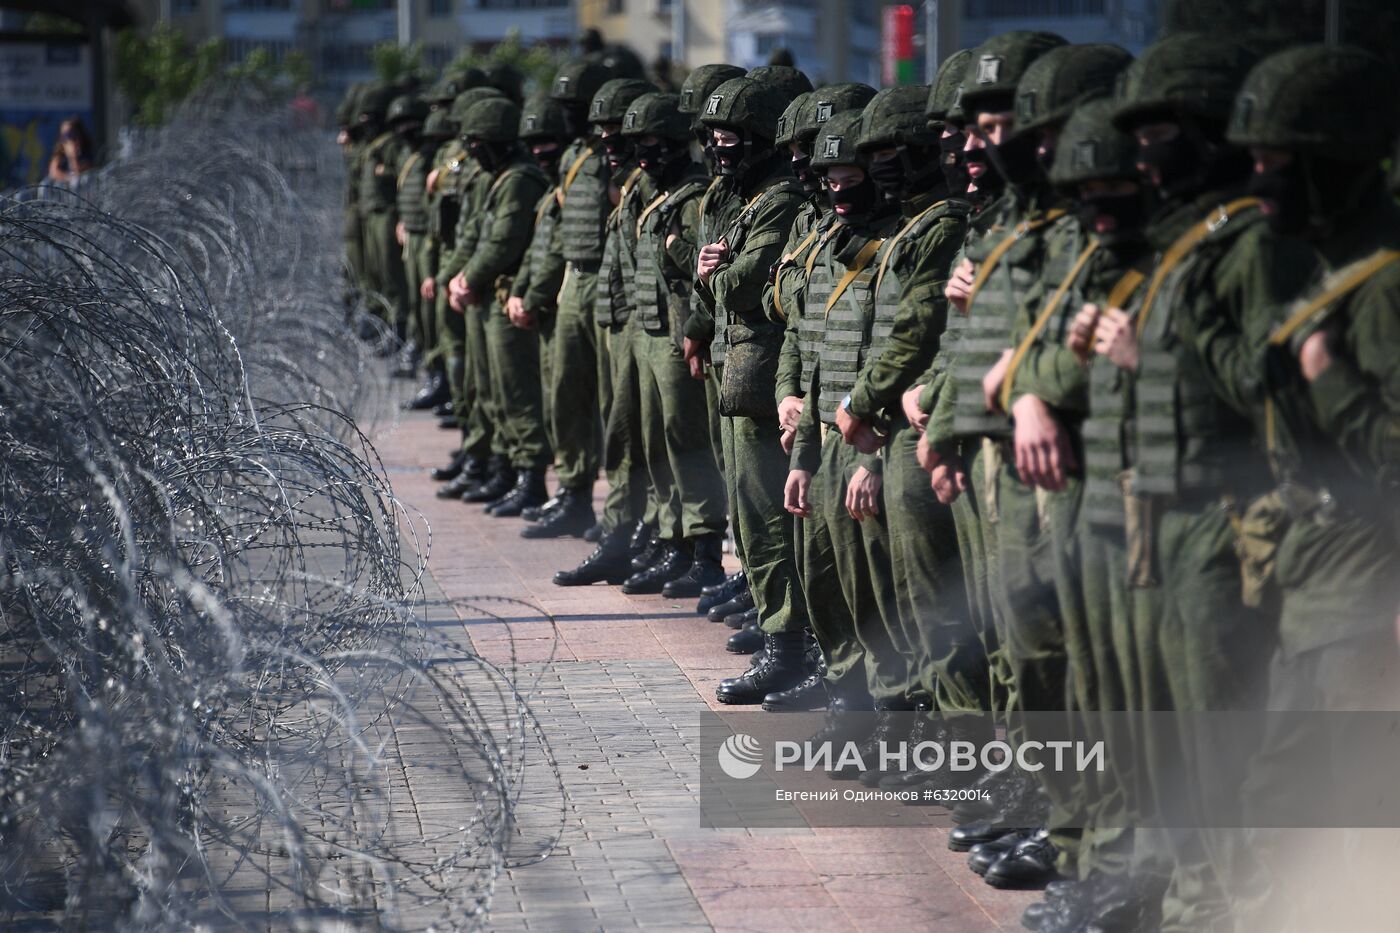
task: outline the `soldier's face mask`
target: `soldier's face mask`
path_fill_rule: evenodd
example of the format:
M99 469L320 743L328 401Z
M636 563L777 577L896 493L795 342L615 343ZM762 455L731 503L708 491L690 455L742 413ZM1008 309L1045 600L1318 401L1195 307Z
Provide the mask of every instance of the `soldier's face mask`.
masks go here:
M732 176L739 173L744 154L744 148L742 144L737 144L721 146L712 141L705 146L705 151L713 166L715 174L721 176Z
M487 172L494 172L502 159L502 155L497 146L485 141L476 139L468 139L466 145L467 151Z
M1039 183L1044 177L1037 155L1038 141L1033 134L1020 134L1004 141L1000 145L988 146L984 151L1003 179L1015 187L1022 188L1031 187Z
M1093 231L1103 245L1110 247L1139 240L1149 216L1149 209L1144 189L1138 188L1130 192L1126 191L1114 194L1100 193L1080 200L1078 204L1078 215L1083 228Z
M617 132L614 132L603 138L603 145L610 167L616 170L631 159L633 152L633 141Z
M871 217L880 199L880 192L868 173L862 173L861 180L855 184L843 184L840 191L832 190L828 184L827 195L833 211L842 223L859 223Z
M802 185L808 195L813 195L821 190L821 179L811 168L811 156L796 143L791 143L788 148L791 153L790 164L793 174Z
M897 199L903 197L908 184L909 175L905 149L901 146L893 157L871 162L867 172L874 183L886 196Z
M537 164L546 175L552 178L556 175L558 165L562 156L563 148L557 144L536 144L531 147L531 153Z
M1306 179L1301 158L1294 157L1282 165L1271 166L1267 171L1257 171L1251 175L1247 187L1248 193L1264 200L1264 211L1272 228L1282 235L1298 235L1306 230L1309 218L1309 203Z
M959 197L965 194L971 180L966 168L963 150L967 140L963 132L957 132L940 138L940 166L952 196Z

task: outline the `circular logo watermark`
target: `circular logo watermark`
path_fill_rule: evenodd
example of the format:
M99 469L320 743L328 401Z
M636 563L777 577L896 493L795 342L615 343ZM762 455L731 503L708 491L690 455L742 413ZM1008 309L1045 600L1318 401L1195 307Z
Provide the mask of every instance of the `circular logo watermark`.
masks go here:
M722 771L731 778L740 780L750 778L760 770L762 761L762 751L758 740L747 734L739 733L731 736L722 743L717 754L718 762Z

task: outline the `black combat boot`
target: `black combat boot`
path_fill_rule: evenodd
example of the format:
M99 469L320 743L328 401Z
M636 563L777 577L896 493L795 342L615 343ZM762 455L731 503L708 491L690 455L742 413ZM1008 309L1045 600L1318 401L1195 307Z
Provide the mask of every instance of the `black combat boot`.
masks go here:
M661 543L655 534L657 530L654 526L639 522L630 542L632 572L644 571L659 559L657 551Z
M758 624L759 620L759 610L755 607L743 612L727 616L724 620L724 624L728 627L736 630L740 630L751 624Z
M825 678L827 669L824 657L812 631L808 629L805 633L806 639L806 661L808 672L797 684L787 690L771 693L763 699L763 710L773 712L808 711L825 709L829 701Z
M829 776L837 780L860 780L868 770L879 770L881 743L890 743L898 738L898 731L906 721L900 714L908 712L909 705L901 700L890 700L878 701L875 705L874 727L858 746L859 760L866 768L851 762L845 767L832 770Z
M449 400L439 404L432 409L432 414L441 419L450 417L456 422L455 413L455 404Z
M764 636L756 621L752 624L746 626L727 639L726 644L726 652L737 654L752 654L760 650L764 645Z
M497 518L518 517L525 507L541 504L549 498L545 478L545 468L537 467L518 471L517 480L511 492L488 508L488 513Z
M486 481L489 475L487 465L475 457L464 457L459 471L455 477L437 490L436 495L443 499L460 498Z
M539 539L581 535L595 523L596 516L587 490L575 490L565 489L560 492L561 504L555 508L544 512L537 522L522 529L521 536L530 539Z
M968 867L978 876L985 876L992 865L1011 852L1022 843L1034 835L1034 830L1013 830L1002 835L995 839L974 845L969 852Z
M406 409L413 411L422 411L434 408L450 398L450 389L444 372L439 368L434 368L429 374L422 388L410 401L405 404Z
M630 538L632 529L626 525L605 534L593 552L575 569L556 572L553 579L554 584L560 586L582 586L603 582L615 585L625 580L630 573Z
M671 599L698 598L704 587L722 583L725 579L722 563L722 543L719 535L712 534L693 539L691 543L692 564L685 574L665 584L661 595Z
M449 482L456 479L462 472L468 456L464 449L459 448L453 454L447 466L435 468L429 473L432 479L439 482Z
M658 541L655 561L645 569L632 574L622 585L622 592L629 595L661 593L666 584L683 576L691 568L692 558L688 546L667 541Z
M584 540L590 543L596 543L601 540L604 530L601 524L595 524L586 530L582 536Z
M715 607L730 601L741 592L747 589L747 580L742 570L731 574L718 584L711 586L704 587L701 591L700 599L696 610L698 614L706 615Z
M455 413L449 411L440 416L437 427L441 430L460 430L462 425Z
M1061 850L1049 839L1049 831L1042 829L993 862L984 875L984 881L994 887L1006 889L1026 889L1043 888L1047 883L1060 877L1055 865Z
M416 376L418 363L421 358L421 354L415 341L410 340L402 344L399 350L396 367L393 373L394 378L411 379Z
M754 601L751 593L746 585L729 600L713 607L708 611L707 618L712 622L724 622L731 616L744 613L754 608Z
M715 692L720 703L736 705L759 705L768 694L788 689L802 679L806 673L804 632L795 631L765 634L765 654L763 660L739 677L723 680Z
M914 701L912 713L909 717L909 727L902 739L905 743L910 770L894 772L883 772L873 769L862 774L860 780L863 785L871 787L887 787L889 783L901 782L913 775L925 776L925 772L919 771L914 761L914 750L919 744L937 739L938 724L933 718L933 701L925 696L920 696ZM892 738L897 741L902 738L896 734ZM902 783L898 789L906 789Z
M514 471L503 456L493 455L488 462L483 480L463 493L460 500L469 503L479 503L492 502L503 496L513 487L515 480Z
M834 756L839 757L841 746L848 742L861 740L869 731L871 704L868 696L855 698L834 692L828 683L830 696L823 725L807 742L814 748L826 743L832 743Z
M523 510L520 517L528 522L537 522L548 513L562 505L569 491L561 485L552 496L540 505L529 507Z

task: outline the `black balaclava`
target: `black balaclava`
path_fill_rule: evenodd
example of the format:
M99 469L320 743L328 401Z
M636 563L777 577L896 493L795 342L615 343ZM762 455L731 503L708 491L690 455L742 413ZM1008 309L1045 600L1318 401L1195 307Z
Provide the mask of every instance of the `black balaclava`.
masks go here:
M1225 142L1223 126L1184 117L1175 121L1181 130L1173 139L1139 147L1138 160L1155 168L1161 176L1159 192L1164 200L1169 202L1186 201L1211 190L1238 185L1245 180L1251 168L1249 154Z
M1136 192L1114 195L1101 195L1091 198L1081 198L1076 203L1078 216L1085 231L1094 231L1097 218L1103 215L1112 216L1116 222L1115 229L1110 232L1094 234L1103 246L1114 251L1135 248L1144 242L1146 225L1155 210L1155 196L1150 185L1143 184Z
M513 148L513 144L491 142L472 138L468 138L466 142L467 151L482 167L486 172L493 173L507 162Z
M757 138L743 129L734 129L740 140L737 145L724 147L714 145L712 138L705 148L706 156L710 161L716 175L734 179L742 189L769 173L776 155L772 139Z
M871 162L867 172L886 197L898 202L933 191L946 195L946 182L942 169L939 148L900 144L895 158L877 162Z
M611 179L614 184L621 185L636 166L633 141L619 132L614 132L601 139L611 173Z
M966 143L966 132L960 131L950 136L940 138L940 164L950 195L956 197L964 197L972 181L967 171L963 150Z
M591 131L588 119L588 104L568 103L561 104L566 132L573 138L581 138L589 136Z
M1354 213L1367 194L1379 195L1381 178L1379 164L1369 165L1308 153L1296 153L1286 166L1266 172L1252 174L1248 184L1248 192L1269 202L1268 217L1271 227L1281 235L1296 236L1314 242L1324 241L1336 233L1339 220Z
M639 140L634 144L635 162L661 189L666 189L683 175L687 167L691 164L688 141L684 139L672 139L660 138L656 144L644 145Z
M556 141L556 145L551 149L537 153L532 150L531 154L537 164L547 177L557 181L559 165L566 145L561 141Z
M811 168L811 156L807 149L799 144L799 149L803 153L801 157L790 157L790 166L793 174L801 184L805 192L810 196L816 196L822 189L822 180L820 175Z

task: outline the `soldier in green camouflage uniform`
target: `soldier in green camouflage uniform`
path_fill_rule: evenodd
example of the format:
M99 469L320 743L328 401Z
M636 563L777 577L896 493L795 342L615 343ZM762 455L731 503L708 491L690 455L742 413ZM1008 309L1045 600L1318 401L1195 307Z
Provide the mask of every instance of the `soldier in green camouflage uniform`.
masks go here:
M563 107L543 92L529 99L522 111L520 133L523 141L552 185L536 207L536 224L530 248L513 283L509 307L512 318L538 330L540 337L540 376L544 391L544 417L547 434L554 442L554 423L552 415L554 341L559 292L565 275L565 261L556 249L563 202L559 181L560 161L570 138ZM525 509L521 516L534 523L521 531L525 538L541 538L582 534L595 523L595 514L589 497L562 483L554 496L537 509Z
M425 307L431 308L431 303L423 301L418 285L425 275L430 257L429 250L427 200L427 179L438 140L428 138L423 131L428 112L428 103L417 97L410 99L410 108L399 124L399 132L404 141L404 154L397 173L397 215L396 238L400 243L405 282L404 289L406 324L405 356L411 360L418 360L435 337L435 325L425 318Z
M942 294L952 265L965 238L969 205L950 197L939 160L941 127L928 125L925 112L931 88L913 86L884 90L868 105L857 145L883 195L900 207L899 223L883 251L875 283L874 312L881 351L869 356L836 418L844 440L868 451L874 446L867 426L877 426L885 438L882 452L884 489L897 613L887 621L889 642L908 659L902 679L891 684L904 708L918 710L916 743L930 727L927 715L937 707L946 714L986 709L985 657L970 621L951 509L938 502L915 456L920 433L903 410L902 397L929 365L940 346L947 323L947 302ZM885 779L898 788L921 783L919 773Z
M366 127L360 121L360 98L367 89L366 83L360 82L350 85L337 108L336 119L338 129L337 142L341 146L346 168L346 182L344 198L342 234L349 292L359 291L363 282L363 237L358 204L359 176L359 165L364 146Z
M681 340L694 280L699 200L708 183L708 174L689 156L690 119L679 111L677 96L648 93L633 101L624 115L621 132L631 142L638 167L645 173L647 194L634 225L637 240L628 335L637 372L640 408L640 436L657 507L657 537L690 561L688 571L663 583L662 591L669 599L698 596L702 587L723 580L721 541L725 526L725 489L710 439L704 386L692 379L681 353Z
M430 291L441 310L438 331L454 392L454 413L462 433L463 469L436 493L440 498L460 498L466 502L493 502L510 490L516 480L495 435L490 399L489 370L483 308L473 307L455 308L450 301L447 284L465 267L477 243L480 204L489 185L482 166L466 151L464 118L476 103L501 96L492 88L478 87L465 90L455 99L450 112L458 124L460 149L455 160L448 162L442 208L444 215L456 211L449 245L441 249Z
M1141 560L1128 571L1134 581L1132 623L1135 640L1146 648L1140 659L1143 709L1191 712L1256 708L1262 701L1266 656L1258 639L1271 630L1272 613L1246 604L1236 547L1235 514L1272 485L1262 447L1265 416L1259 365L1276 309L1301 291L1316 266L1311 249L1273 236L1255 200L1241 197L1250 168L1249 154L1228 147L1223 137L1233 98L1255 56L1233 41L1181 33L1152 45L1127 71L1115 124L1137 135L1139 156L1166 207L1153 222L1153 241L1169 244L1131 313L1111 308L1097 327L1101 351L1122 368L1135 369L1134 464L1129 503L1142 519L1130 533L1128 552ZM1163 930L1208 930L1228 928L1228 899L1222 883L1238 855L1235 833L1199 829L1168 834L1173 877L1163 903ZM1150 757L1152 787L1164 801L1186 789L1188 802L1214 812L1213 795L1233 795L1242 775L1223 773L1215 736L1199 725L1186 742L1163 720L1155 718L1143 744Z
M365 144L359 168L357 205L360 213L363 242L366 291L374 296L373 308L391 326L398 325L395 317L403 288L399 248L395 238L396 176L402 143L388 124L389 90L376 86L366 92L361 101L361 122L381 130Z
M731 510L761 625L767 633L799 633L807 619L793 558L793 518L783 510L782 491L787 472L774 399L777 359L784 331L763 309L762 300L770 269L778 260L789 229L807 197L773 142L778 120L791 100L776 85L743 78L722 83L702 106L701 120L714 133L709 151L728 195L740 209L725 229L708 228L705 233L714 239L700 250L695 288L712 324L720 324L711 345L712 358L723 352L726 367L721 377L719 398ZM693 312L685 335L692 340L707 330L702 315ZM718 694L723 701L726 687L722 682Z
M1253 191L1266 199L1273 228L1316 246L1323 273L1278 315L1269 342L1266 372L1269 459L1278 485L1265 510L1244 516L1246 554L1261 563L1273 559L1272 580L1282 598L1279 639L1270 670L1268 709L1275 711L1400 710L1400 664L1395 625L1400 586L1396 485L1400 474L1400 212L1386 191L1381 166L1397 130L1394 71L1366 51L1345 46L1303 46L1268 57L1251 72L1236 100L1229 139L1254 153ZM1337 928L1382 929L1394 921L1392 907L1373 895L1377 866L1389 866L1395 833L1334 831L1284 832L1253 832L1247 849L1252 863L1230 880L1240 928L1295 931ZM1243 792L1254 825L1279 825L1300 788L1333 790L1338 772L1353 784L1359 760L1383 782L1393 782L1394 762L1349 716L1270 725ZM1300 885L1297 868L1300 849L1308 854L1306 882ZM1269 534L1268 514L1286 521L1283 531Z
M544 473L552 457L543 425L542 392L539 377L539 342L536 330L515 325L507 315L506 306L512 277L527 250L534 225L534 209L548 186L544 175L519 143L520 108L506 99L494 98L474 104L462 121L468 151L489 180L483 197L477 202L478 224L470 258L450 284L450 297L469 314L483 307L491 406L496 415L495 429L503 452L517 479L512 489L487 510L497 517L516 517L523 508L546 500Z

